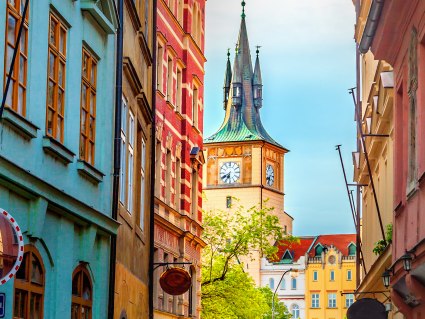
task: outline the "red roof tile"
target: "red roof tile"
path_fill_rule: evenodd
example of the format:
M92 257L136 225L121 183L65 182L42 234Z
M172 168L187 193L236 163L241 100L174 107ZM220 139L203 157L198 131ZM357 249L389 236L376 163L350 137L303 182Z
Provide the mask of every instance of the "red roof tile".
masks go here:
M273 262L278 262L280 261L287 250L291 253L292 256L294 261L296 261L301 257L305 255L310 247L315 238L316 237L310 236L306 237L299 237L300 240L299 243L288 243L288 241L283 240L278 243L277 242L278 251L275 257L270 260Z
M343 256L348 256L348 247L350 243L356 243L356 234L330 234L328 235L319 235L316 240L312 248L309 252L309 257L314 257L315 253L314 248L319 243L325 247L329 247L332 245L339 251L341 252Z

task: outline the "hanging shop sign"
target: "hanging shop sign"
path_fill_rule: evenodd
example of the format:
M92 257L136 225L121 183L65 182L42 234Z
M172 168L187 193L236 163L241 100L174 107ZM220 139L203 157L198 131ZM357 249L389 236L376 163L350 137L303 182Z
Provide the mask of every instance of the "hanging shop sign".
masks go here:
M177 267L173 267L168 269L162 273L159 280L161 288L167 293L171 295L179 295L183 294L188 291L191 286L191 277L189 273L185 269Z
M3 285L15 275L19 268L23 259L24 249L24 244L21 230L15 219L6 211L0 208L0 285Z
M347 319L387 319L387 313L384 305L380 302L375 299L369 298L362 298L353 303L348 309L347 314Z

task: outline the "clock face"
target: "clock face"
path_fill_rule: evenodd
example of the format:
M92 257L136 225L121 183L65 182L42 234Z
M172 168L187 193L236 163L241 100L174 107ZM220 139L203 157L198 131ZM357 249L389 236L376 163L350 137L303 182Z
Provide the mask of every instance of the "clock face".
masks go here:
M238 163L234 162L226 162L221 166L220 173L220 177L223 182L228 184L235 183L240 177L240 168Z
M272 166L273 165L267 164L266 169L266 184L269 186L273 186L274 182L274 170Z

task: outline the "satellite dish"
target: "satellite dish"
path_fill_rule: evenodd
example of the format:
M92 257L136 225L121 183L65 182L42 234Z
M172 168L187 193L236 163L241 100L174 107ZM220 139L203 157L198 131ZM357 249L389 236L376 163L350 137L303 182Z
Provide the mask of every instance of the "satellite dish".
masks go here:
M179 295L183 294L188 291L191 286L191 277L189 273L185 269L177 267L173 267L168 269L162 273L159 280L161 288L167 293L171 295Z
M23 259L24 249L24 244L21 230L15 219L6 211L0 208L0 285L3 285L15 275L19 268Z
M387 313L384 305L375 299L369 298L362 298L353 303L349 308L347 312L347 318L350 319L387 319Z

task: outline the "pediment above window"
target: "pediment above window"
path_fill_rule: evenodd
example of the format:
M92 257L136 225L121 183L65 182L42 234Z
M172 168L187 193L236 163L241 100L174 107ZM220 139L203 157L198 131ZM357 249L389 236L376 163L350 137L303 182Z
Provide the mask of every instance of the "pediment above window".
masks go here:
M118 26L118 21L115 9L114 0L81 0L81 10L89 12L106 33L111 34L115 33Z

